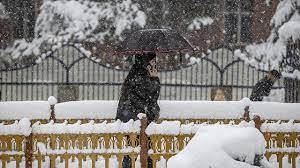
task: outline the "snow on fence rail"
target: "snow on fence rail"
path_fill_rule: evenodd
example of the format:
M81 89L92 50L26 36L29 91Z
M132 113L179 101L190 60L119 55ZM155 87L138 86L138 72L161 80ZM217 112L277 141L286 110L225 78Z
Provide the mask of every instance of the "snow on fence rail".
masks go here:
M217 101L219 102L209 101L158 101L161 108L159 121L168 120L179 120L182 122L196 122L201 123L209 121L213 123L220 121L227 123L234 119L236 123L240 122L245 113L245 107L249 106L249 116L259 115L264 120L276 121L279 120L293 120L296 122L300 122L300 103L285 103L263 102L251 102L249 99L245 98L240 101ZM48 101L26 101L0 102L0 121L6 121L11 123L15 120L19 120L22 118L28 118L34 122L38 120L44 123L48 121L50 117L58 122L64 122L64 120L69 120L69 122L77 122L77 120L82 120L82 122L87 122L90 120L95 120L95 122L100 122L104 120L114 120L116 114L118 102L116 101L76 101L60 103L56 104L55 98L50 97Z
M208 126L213 124L205 123L199 124L193 123L183 124L178 121L165 121L159 124L151 123L146 129L140 129L147 124L145 121L130 121L126 123L122 123L118 121L110 123L106 122L100 123L89 122L84 124L79 122L72 124L66 122L62 123L53 123L53 121L46 124L37 123L30 125L29 119L23 119L19 122L7 125L1 124L0 127L0 158L4 166L18 167L24 165L24 156L27 164L32 164L36 167L48 166L53 167L58 165L57 160L60 159L65 167L96 167L96 165L102 167L120 167L124 155L128 155L133 161L146 149L148 154L143 157L147 162L147 155L149 155L155 165L156 163L163 167L165 166L163 160L168 161L169 158L183 149L191 139L199 128ZM237 125L233 122L227 125L235 127L255 127L261 130L266 141L266 158L274 162L275 167L283 168L299 166L300 156L299 152L300 146L300 123L295 123L291 121L287 123L262 123L258 116L255 120L249 122L243 121ZM144 159L137 159L135 164L139 165L138 162ZM146 142L146 146L142 146L142 142ZM138 138L145 134L144 138ZM20 132L18 129L24 129ZM147 149L148 145L151 149Z

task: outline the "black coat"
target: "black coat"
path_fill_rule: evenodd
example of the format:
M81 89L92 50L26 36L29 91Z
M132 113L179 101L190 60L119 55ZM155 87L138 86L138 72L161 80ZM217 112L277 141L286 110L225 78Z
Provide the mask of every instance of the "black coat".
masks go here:
M251 94L250 99L252 101L262 101L264 96L269 96L271 89L272 85L273 87L274 82L273 82L266 77L264 78L257 83L254 87Z
M122 122L126 122L131 119L138 120L137 115L140 113L145 113L147 116L149 122L156 120L159 116L160 109L157 103L158 98L160 93L160 82L158 77L151 77L146 69L138 66L133 66L125 80L125 81L122 87L121 94L118 106L116 119L120 119Z

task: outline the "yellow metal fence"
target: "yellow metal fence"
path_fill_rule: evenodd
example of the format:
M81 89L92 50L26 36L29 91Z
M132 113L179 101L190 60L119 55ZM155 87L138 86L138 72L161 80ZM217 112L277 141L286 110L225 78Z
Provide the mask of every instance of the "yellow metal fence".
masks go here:
M0 135L0 156L2 167L4 168L8 165L13 165L18 168L24 166L29 167L33 166L40 168L48 165L52 168L56 167L57 164L61 164L67 168L74 164L78 167L99 167L99 165L106 168L114 166L121 167L123 158L127 154L131 159L132 167L140 166L138 163L141 150L141 141L140 134L136 133L110 133L96 134L92 133L90 134L31 134L30 136L14 135ZM283 168L283 158L287 157L292 168L296 168L300 166L296 159L300 157L300 132L263 132L266 142L266 158L276 157L279 168ZM183 149L188 143L194 134L165 135L158 134L149 136L149 139L146 138L149 148L148 155L153 161L153 167L156 168L156 163L162 159L168 161L168 159Z

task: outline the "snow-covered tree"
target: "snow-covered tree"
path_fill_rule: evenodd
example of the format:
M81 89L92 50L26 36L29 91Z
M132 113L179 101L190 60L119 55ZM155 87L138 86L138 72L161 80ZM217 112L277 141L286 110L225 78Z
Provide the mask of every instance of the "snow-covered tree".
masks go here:
M35 56L40 55L43 49L50 45L54 45L53 49L58 47L67 42L81 42L85 40L94 41L101 43L113 39L119 39L124 30L130 29L135 26L143 27L146 23L146 18L145 13L140 10L138 4L134 3L130 0L116 0L104 2L96 2L84 0L63 0L57 1L49 0L45 0L40 9L40 13L37 18L35 28L35 38L29 42L24 39L16 40L12 46L4 50L0 51L0 56L8 56L14 59L33 55Z
M6 12L5 8L1 2L0 3L0 19L3 18L7 18L8 16Z
M300 77L300 70L287 64L288 60L287 55L287 47L288 43L295 42L300 39L300 0L281 0L278 5L276 11L271 20L270 25L272 28L271 33L266 41L262 43L258 44L253 44L246 46L244 53L239 50L235 50L235 55L242 59L247 63L259 69L265 70L276 69L281 70L284 76L295 77ZM297 58L296 60L300 62L300 58Z

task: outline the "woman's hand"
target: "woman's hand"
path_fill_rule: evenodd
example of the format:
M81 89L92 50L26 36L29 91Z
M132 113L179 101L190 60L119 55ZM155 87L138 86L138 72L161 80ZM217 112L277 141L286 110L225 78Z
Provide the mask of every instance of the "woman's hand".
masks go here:
M147 69L151 77L157 77L158 76L158 72L156 68L155 67L157 66L153 66L149 65L148 64Z

